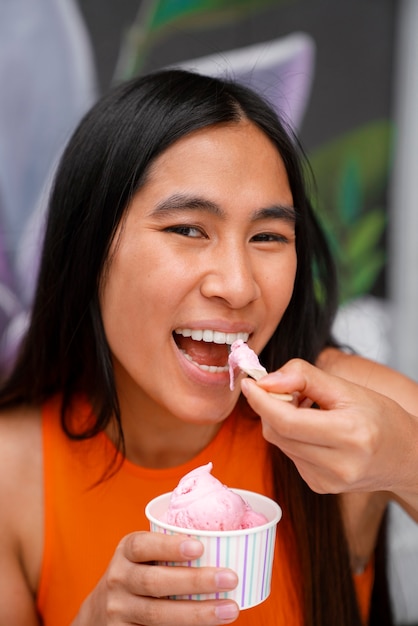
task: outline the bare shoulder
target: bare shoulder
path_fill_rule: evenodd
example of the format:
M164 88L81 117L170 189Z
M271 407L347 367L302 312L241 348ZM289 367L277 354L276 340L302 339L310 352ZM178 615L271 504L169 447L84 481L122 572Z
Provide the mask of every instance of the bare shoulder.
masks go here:
M316 364L322 369L333 375L339 376L368 387L369 383L382 375L389 378L395 377L404 378L400 374L387 366L374 361L357 354L349 353L343 351L335 348L326 348L320 355Z
M0 465L1 469L0 476L0 488L7 491L9 505L18 505L20 501L16 488L26 491L28 485L34 486L33 482L42 476L42 443L40 410L32 407L19 407L6 411L0 412Z
M355 354L349 354L334 348L328 348L321 353L317 363L319 367L330 374L341 377L363 386L374 390L395 400L413 414L417 416L418 398L418 382L388 366Z
M42 552L43 502L42 469L42 444L40 411L33 408L21 407L0 413L0 500L3 504L0 508L0 624L6 623L11 626L23 624L30 626L39 624L35 611L35 595L38 584Z

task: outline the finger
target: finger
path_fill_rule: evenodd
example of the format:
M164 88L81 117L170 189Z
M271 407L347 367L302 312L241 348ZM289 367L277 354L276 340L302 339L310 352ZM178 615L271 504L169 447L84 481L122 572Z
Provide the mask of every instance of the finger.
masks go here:
M238 584L237 574L232 570L224 568L163 565L131 564L125 573L126 582L125 586L132 593L138 595L160 597L179 595L195 595L212 593L219 594L233 590Z
M203 545L198 541L183 535L166 535L162 533L155 533L138 531L127 535L121 542L119 548L124 556L130 561L136 563L144 563L152 561L167 561L184 562L197 559L203 554Z
M187 600L159 600L152 598L142 598L137 601L134 611L130 611L131 617L130 622L133 624L147 624L147 626L161 626L161 624L174 624L184 626L201 626L203 623L206 626L216 626L222 624L228 624L235 621L239 614L239 610L238 606L234 601L228 600L203 600L199 601Z
M282 393L294 393L299 392L300 395L308 398L323 408L329 409L334 408L339 408L345 405L348 393L352 394L356 392L357 385L331 375L301 359L293 359L284 365L281 369L262 378L259 382L259 386L268 391Z
M293 446L294 442L298 442L312 445L323 448L349 449L363 448L366 452L374 451L378 437L374 420L368 418L367 411L364 404L360 404L360 409L351 407L340 410L323 410L311 408L300 408L287 403L277 401L252 380L246 386L245 394L249 403L256 413L261 417L263 425L263 434L267 440L275 444L283 450L288 450L288 445Z
M322 411L315 409L307 409L295 407L291 404L278 401L253 381L249 381L245 386L244 393L249 403L256 413L261 417L263 426L263 433L266 439L282 448L282 444L287 440L292 443L296 441L324 446L330 445L333 440L329 433L330 427L330 417L325 411L326 419L321 416Z

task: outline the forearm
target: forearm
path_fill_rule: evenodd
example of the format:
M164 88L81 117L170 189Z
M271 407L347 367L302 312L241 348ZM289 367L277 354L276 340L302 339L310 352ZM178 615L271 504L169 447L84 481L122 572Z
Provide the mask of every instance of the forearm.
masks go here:
M400 407L393 415L393 419L397 427L397 430L393 437L392 446L397 452L393 470L393 482L390 490L393 499L400 504L413 519L418 523L418 417L407 412ZM395 442L397 436L401 442L403 440L404 445L400 445Z

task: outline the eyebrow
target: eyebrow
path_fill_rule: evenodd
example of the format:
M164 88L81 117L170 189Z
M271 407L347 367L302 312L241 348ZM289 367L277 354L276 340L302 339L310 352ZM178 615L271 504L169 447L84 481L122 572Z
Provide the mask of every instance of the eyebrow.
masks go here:
M293 223L296 221L296 211L294 207L289 205L274 205L269 207L259 209L254 212L251 219L254 222L266 219L277 219L287 221Z
M182 210L193 210L206 212L216 216L222 219L226 219L226 212L216 203L208 199L197 196L190 196L186 194L173 194L156 205L150 214L154 217L167 217ZM267 219L278 219L292 222L296 222L296 211L293 206L278 204L260 208L254 211L251 217L251 221L255 222Z
M218 216L224 218L226 213L215 203L207 199L196 196L191 196L184 194L175 194L156 204L151 215L164 217L181 210L193 210L204 211Z

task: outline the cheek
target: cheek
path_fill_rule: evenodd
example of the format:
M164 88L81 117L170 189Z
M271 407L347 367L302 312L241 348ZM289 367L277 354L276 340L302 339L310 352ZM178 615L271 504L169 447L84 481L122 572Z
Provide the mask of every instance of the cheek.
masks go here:
M284 262L270 274L264 285L264 297L271 321L272 326L275 328L281 319L290 302L293 292L297 265L296 254L288 256Z
M150 252L143 246L138 246L141 250L141 254L135 249L124 246L117 251L102 283L100 298L101 312L106 334L110 343L125 341L127 350L133 344L137 348L153 336L158 327L163 328L171 324L170 316L184 294L185 272L182 266L179 273L176 264L155 254L155 249Z
M296 276L297 262L296 252L292 252L283 257L277 264L271 267L266 282L265 289L271 293L275 292L277 302L288 302L292 296Z
M141 317L143 312L142 302L148 300L140 293L144 291L142 283L148 279L138 270L137 260L134 254L126 255L123 246L115 254L102 281L100 292L100 301L101 313L105 331L111 349L120 342L125 342L127 348L135 341L142 321Z
M287 269L286 274L285 282L287 290L287 295L288 295L286 307L288 305L292 296L294 288L296 276L297 266L297 261L296 250L289 260Z

